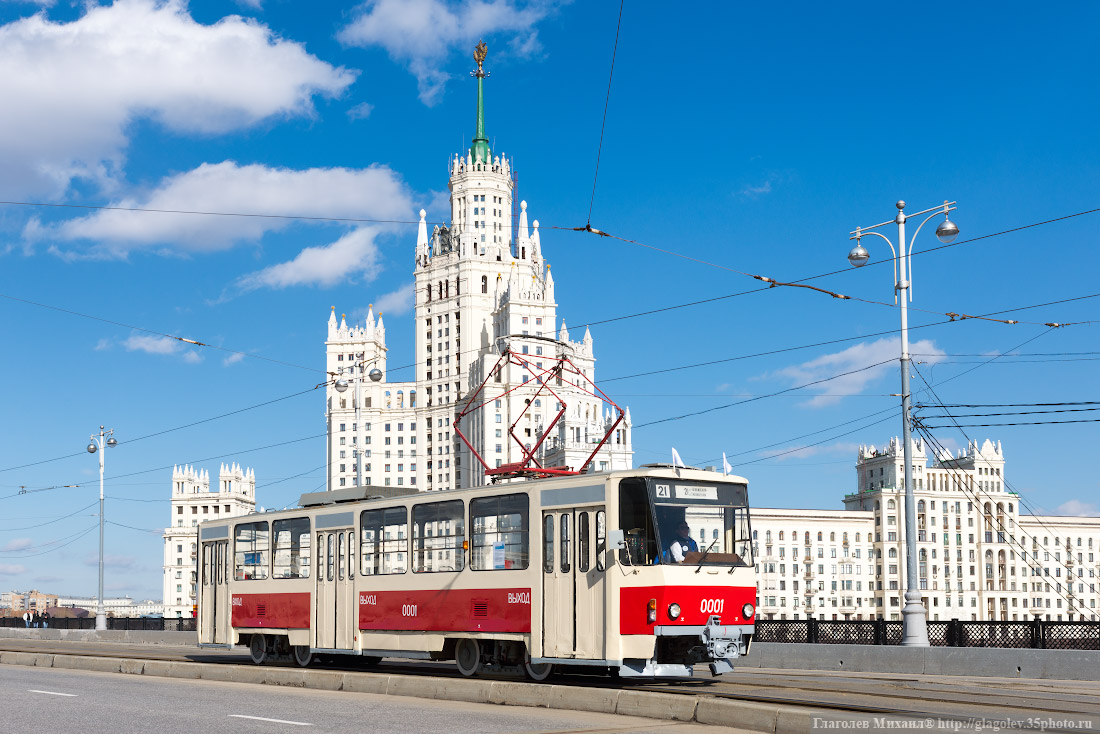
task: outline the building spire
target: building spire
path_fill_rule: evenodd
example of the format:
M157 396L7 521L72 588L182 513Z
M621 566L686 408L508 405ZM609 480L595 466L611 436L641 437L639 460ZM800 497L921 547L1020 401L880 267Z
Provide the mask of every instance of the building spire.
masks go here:
M473 56L477 64L477 70L471 72L471 76L477 77L477 108L475 133L471 150L471 156L474 163L488 163L490 159L489 146L484 127L483 80L491 74L483 70L483 63L487 54L487 47L482 39L475 48Z

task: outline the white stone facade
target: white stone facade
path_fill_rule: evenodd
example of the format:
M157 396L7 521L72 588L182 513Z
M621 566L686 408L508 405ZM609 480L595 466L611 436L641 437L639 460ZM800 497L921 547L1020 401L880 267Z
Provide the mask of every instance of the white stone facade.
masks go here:
M121 597L117 598L105 598L104 603L105 612L108 616L119 617L135 617L163 615L165 607L162 603L152 600L143 600L136 602L131 597ZM98 598L94 597L58 597L57 606L82 608L93 613L97 610Z
M238 464L222 464L219 471L217 488L211 491L209 471L187 466L178 466L173 468L170 518L170 526L164 530L163 589L163 613L165 617L191 617L196 597L197 571L197 524L206 520L244 515L255 511L255 472L249 468L243 468Z
M957 456L928 457L920 440L913 445L917 529L918 577L929 620L1023 620L1037 616L1050 621L1097 620L1100 597L1097 592L1100 546L1100 518L1021 515L1019 498L1004 485L1005 462L1000 443L973 443ZM857 460L857 491L844 497L844 511L753 509L752 521L757 553L759 608L762 618L899 619L906 585L902 448L899 439L894 439L882 450L861 446Z
M529 226L526 201L520 203L517 227L512 226L514 181L508 157L475 147L449 161L451 227L435 227L430 234L422 211L414 255L415 323L415 372L412 382L388 382L384 322L369 308L366 324L349 326L332 311L328 321L327 370L353 378L343 394L330 385L326 393L330 490L359 485L410 486L425 492L486 484L484 470L452 429L456 415L494 367L505 344L529 361L532 370L548 369L552 359L566 355L583 374L581 387L559 377L551 385L562 401L546 396L530 397L537 382L527 371L511 364L478 400L514 390L464 418L460 426L490 469L523 460L523 449L508 435L512 424L525 447L534 448L564 402L567 411L535 454L541 465L580 468L616 418L608 405L585 390L594 379L595 361L593 340L588 330L580 341L571 341L564 323L558 329L554 280L543 256L538 221ZM630 468L633 462L629 411L590 465L593 471ZM383 371L383 380L375 384L366 377L374 367Z

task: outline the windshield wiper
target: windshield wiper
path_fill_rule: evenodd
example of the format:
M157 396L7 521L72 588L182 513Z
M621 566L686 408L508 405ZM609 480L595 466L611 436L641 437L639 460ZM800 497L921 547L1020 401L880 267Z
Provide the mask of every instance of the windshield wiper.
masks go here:
M705 559L711 550L717 542L719 538L714 538L711 543L704 552L699 560L697 568L695 572L697 575L700 571L703 563Z

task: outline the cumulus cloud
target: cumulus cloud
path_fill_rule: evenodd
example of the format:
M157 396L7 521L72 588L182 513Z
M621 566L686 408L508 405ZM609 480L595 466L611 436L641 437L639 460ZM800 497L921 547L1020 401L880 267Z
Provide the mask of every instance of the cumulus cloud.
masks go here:
M336 241L330 244L305 248L292 260L270 266L241 277L236 283L238 289L245 292L262 288L283 289L288 287L305 285L329 287L346 280L356 280L367 282L375 278L379 270L377 246L374 241L378 230L373 227L360 227L349 232Z
M33 547L33 540L29 538L17 538L6 543L0 550L5 551L21 551Z
M347 109L347 115L351 120L365 119L369 117L374 108L374 106L368 103L364 102Z
M553 9L549 2L518 3L511 0L462 0L453 4L441 0L371 0L358 8L352 21L338 33L338 40L349 46L381 46L397 62L405 64L416 77L421 101L430 106L437 102L450 76L443 69L447 57L458 49L467 54L479 39L494 34L507 34L509 52L518 56L529 56L541 50L535 25Z
M1072 516L1095 516L1100 515L1100 507L1095 503L1086 502L1076 499L1071 499L1057 507L1053 514L1057 515Z
M0 26L0 99L4 99L4 114L0 116L0 192L3 196L56 197L63 195L75 178L91 179L107 190L117 181L135 119L151 119L172 130L185 133L214 134L248 127L274 117L312 115L314 95L338 96L355 80L355 73L327 63L306 52L301 44L281 39L260 22L231 15L209 26L198 23L189 14L184 0L119 0L108 7L87 3L85 15L69 23L53 22L43 12Z
M149 354L165 356L172 355L179 355L182 360L190 364L196 364L202 361L202 357L195 351L186 347L183 343L170 337L144 334L133 334L121 343L127 351L139 351Z
M134 569L138 567L137 560L135 556L106 554L104 557L104 566L117 569ZM89 566L98 566L99 559L98 555L90 554L84 558L84 565Z
M204 164L192 170L165 178L154 190L142 197L129 197L111 203L115 207L238 213L374 219L410 218L413 207L407 187L396 173L386 166L376 165L364 169L318 168L299 170L227 161L215 164ZM240 242L255 241L268 232L283 230L296 220L245 216L209 216L106 210L46 228L33 219L24 230L24 236L33 240L47 238L64 241L91 240L95 243L85 255L93 257L123 257L133 250L143 248L165 249L175 252L209 252L227 249Z
M16 575L24 573L27 570L25 566L17 564L4 564L0 563L0 575Z
M223 359L223 365L228 366L243 361L245 354L238 352L232 354L228 356Z
M400 315L406 313L412 309L414 302L414 283L410 282L397 290L380 296L374 306L377 313L382 314Z
M795 385L805 384L845 373L850 373L806 388L821 393L802 405L808 407L822 407L837 404L844 395L861 393L871 384L889 373L896 373L900 349L900 337L892 337L856 344L839 352L823 355L807 362L780 370L775 375L789 380ZM933 364L942 360L945 353L930 340L923 340L911 344L911 351L923 353L923 362Z

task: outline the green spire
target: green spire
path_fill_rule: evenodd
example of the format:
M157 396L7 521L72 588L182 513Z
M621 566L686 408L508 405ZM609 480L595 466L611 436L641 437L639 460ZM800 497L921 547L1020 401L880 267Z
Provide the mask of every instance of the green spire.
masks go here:
M490 155L488 140L485 134L484 121L483 80L490 75L482 69L487 52L487 47L483 40L475 47L474 58L479 68L470 75L477 77L477 106L475 135L472 142L471 155L473 162L489 163Z

